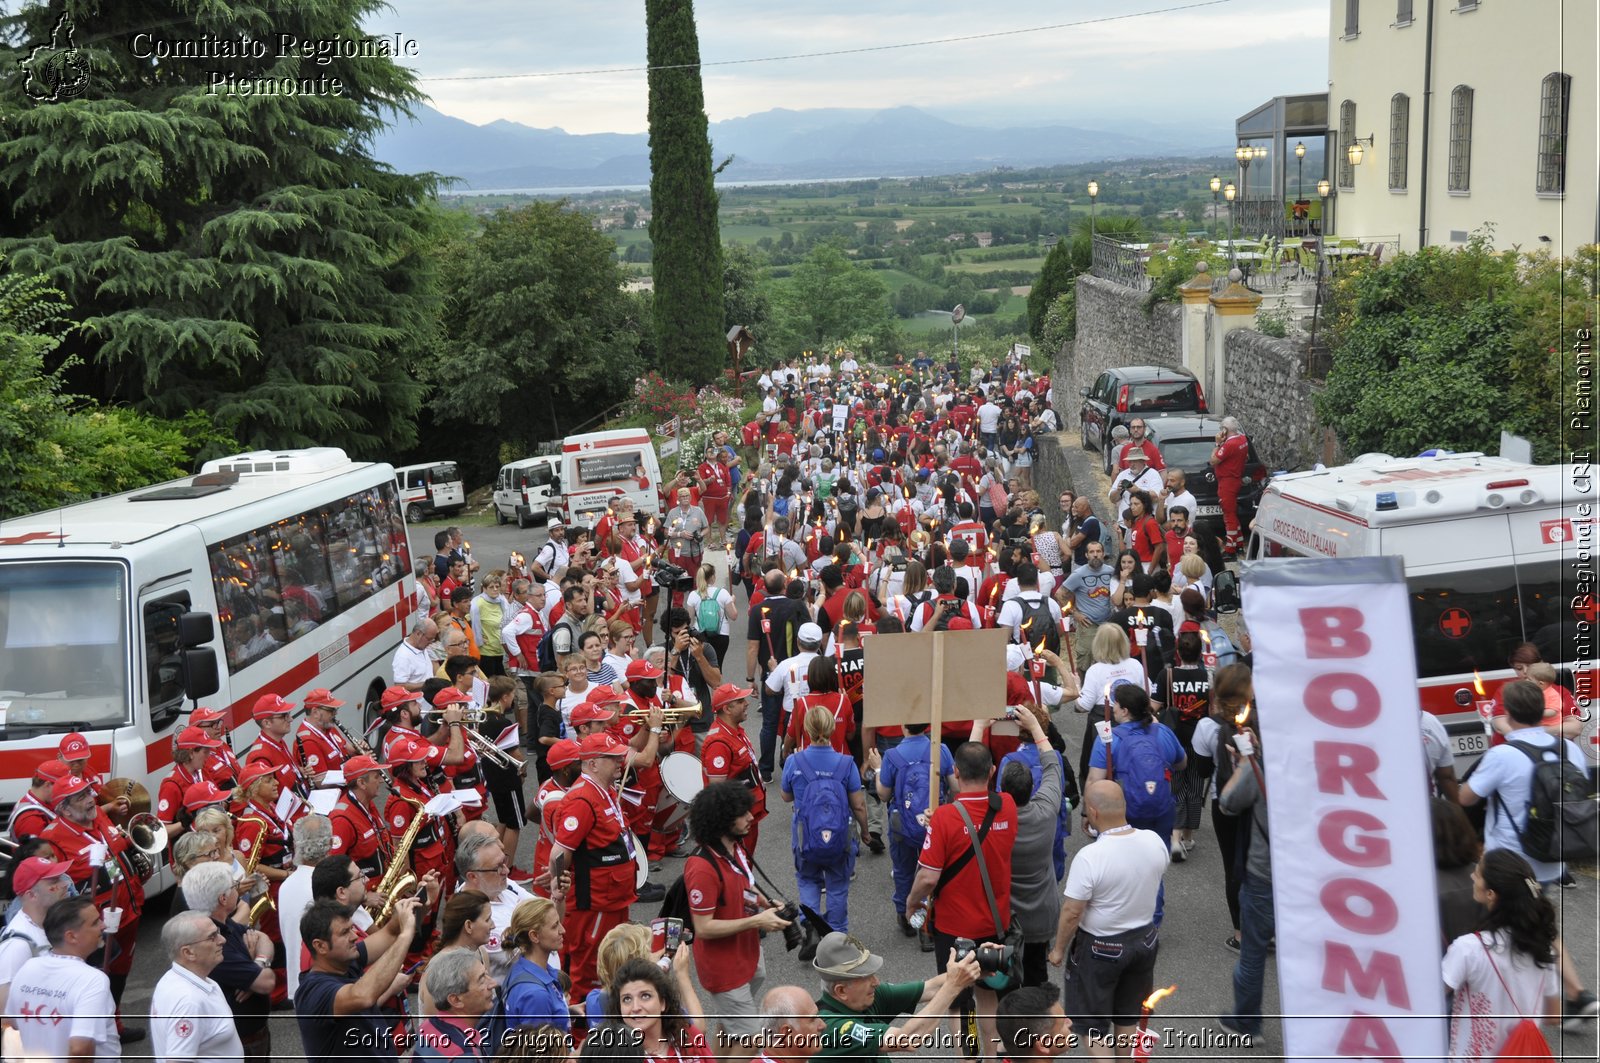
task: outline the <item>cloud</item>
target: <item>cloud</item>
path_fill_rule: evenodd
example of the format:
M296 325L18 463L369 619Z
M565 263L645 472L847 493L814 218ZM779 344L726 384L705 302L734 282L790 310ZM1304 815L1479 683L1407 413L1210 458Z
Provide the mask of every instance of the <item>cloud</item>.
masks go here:
M1148 17L1096 22L1111 13L1178 6L1181 0L1141 0L1112 7L1101 0L1020 0L993 10L951 0L882 0L867 7L854 0L810 0L803 6L703 0L695 6L702 58L706 63L857 49L966 36L974 39L915 48L886 49L784 61L707 65L703 70L708 115L715 121L777 108L916 106L1004 116L1049 116L1065 124L1095 127L1115 115L1141 114L1156 122L1203 122L1224 129L1235 116L1274 95L1318 90L1326 85L1328 10L1326 0L1236 0ZM487 0L468 6L392 0L392 7L368 21L369 32L397 32L417 40L419 53L411 62L435 108L477 124L502 119L577 132L637 132L646 129L647 84L642 70L556 77L447 80L492 75L643 67L645 54L643 3L553 5ZM1083 25L1004 36L981 36L999 31L1071 22Z

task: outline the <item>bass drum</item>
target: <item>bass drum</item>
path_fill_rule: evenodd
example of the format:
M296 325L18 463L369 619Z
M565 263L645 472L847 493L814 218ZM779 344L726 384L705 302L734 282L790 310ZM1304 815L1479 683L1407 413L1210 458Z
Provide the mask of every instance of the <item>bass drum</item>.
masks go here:
M637 834L630 831L636 869L636 889L641 889L648 883L649 869L649 859L646 847Z
M661 761L660 770L664 790L684 806L688 806L704 787L704 775L701 761L690 753L680 751L671 753Z

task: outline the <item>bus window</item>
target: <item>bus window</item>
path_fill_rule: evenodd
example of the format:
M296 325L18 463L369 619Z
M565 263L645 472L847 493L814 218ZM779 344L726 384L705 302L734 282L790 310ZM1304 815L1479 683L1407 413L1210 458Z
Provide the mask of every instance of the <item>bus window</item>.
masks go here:
M185 592L144 603L142 607L144 658L148 706L152 720L175 715L185 695L178 631L178 617L190 609L190 596Z
M128 660L126 569L121 564L97 562L18 562L0 565L0 702L6 710L3 733L8 737L111 727L130 722L128 702Z
M639 453L634 450L579 458L577 462L577 478L580 485L606 484L634 478L636 469L641 465Z
M1510 565L1407 577L1420 679L1504 669L1510 650L1524 638L1518 619L1519 603L1516 571Z
M1553 664L1573 664L1594 658L1592 638L1580 640L1577 617L1572 610L1573 598L1578 596L1570 568L1563 587L1563 564L1553 559L1547 561L1517 564L1519 600L1525 640L1536 644L1544 660Z

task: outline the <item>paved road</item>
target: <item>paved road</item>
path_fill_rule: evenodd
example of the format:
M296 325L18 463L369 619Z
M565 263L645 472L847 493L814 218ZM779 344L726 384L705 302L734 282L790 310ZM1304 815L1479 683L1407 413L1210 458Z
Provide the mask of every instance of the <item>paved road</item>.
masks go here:
M1212 1017L1231 1006L1231 973L1235 954L1224 945L1230 929L1222 891L1222 867L1207 818L1189 862L1170 867L1166 881L1166 911L1157 984L1179 987L1153 1024L1170 1032L1166 1058L1270 1058L1281 1053L1281 1041L1274 1025L1253 1050L1238 1053L1205 1046L1218 1032ZM888 981L913 980L932 975L932 959L899 934L890 902L892 884L888 855L874 856L863 850L851 892L851 931L887 959L882 974ZM1578 887L1558 896L1566 941L1592 986L1595 981L1597 885L1592 869L1578 876ZM773 813L763 825L757 858L791 897L794 884L788 810L773 788L769 801ZM528 554L546 538L542 528L519 531L513 526L469 528L475 554L486 568L498 564L512 548ZM126 1001L132 1014L146 1010L151 989L165 967L159 953L159 919L152 914L142 931L139 958ZM768 986L792 982L814 991L816 980L771 936L766 951ZM291 1015L279 1012L273 1022L274 1056L286 1060L300 1058L298 1033ZM1585 1034L1553 1036L1552 1049L1573 1058L1595 1058L1594 1025ZM1081 721L1064 712L1055 721L1069 743L1068 762L1075 764ZM414 526L410 536L416 556L432 556L432 535L442 524ZM1275 972L1268 966L1266 1008L1270 1014L1278 1008ZM531 860L534 834L525 831L517 862L525 867ZM670 884L683 862L670 859L655 880ZM736 627L731 656L743 659L742 625ZM634 918L644 922L655 914L652 905L635 907ZM1069 854L1087 842L1077 833L1069 840ZM129 1053L129 1059L148 1053L148 1041ZM926 1049L924 1056L949 1055L948 1051Z

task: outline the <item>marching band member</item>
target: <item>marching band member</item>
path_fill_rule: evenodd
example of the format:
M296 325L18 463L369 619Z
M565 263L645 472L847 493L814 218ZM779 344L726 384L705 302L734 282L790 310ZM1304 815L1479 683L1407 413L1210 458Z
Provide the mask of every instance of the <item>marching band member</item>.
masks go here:
M486 811L487 789L481 762L475 746L465 741L464 728L471 725L463 723L452 732L464 745L460 764L446 764L443 769L450 790L474 790L478 795L478 804L465 806L461 811L468 821L480 820ZM463 713L481 707L466 690L462 689L463 685L470 685L476 676L475 664L458 672L454 679L455 685L438 690L431 699L435 708L442 710L453 705L461 705ZM472 663L472 658L451 658L452 667L462 661ZM436 731L430 740L437 742L439 736Z
M626 669L628 703L614 731L633 751L628 764L633 776L633 786L622 789L624 811L633 830L659 860L667 851L652 837L655 812L663 788L659 768L662 751L672 749L671 728L664 723L659 682L665 674L660 667L643 658L631 662ZM640 901L653 901L664 895L664 887L648 883L640 892Z
M345 702L335 698L330 690L318 688L307 693L303 702L305 717L300 723L295 737L294 748L295 758L313 785L319 785L325 772L339 768L356 753L334 722L338 709L344 706Z
M435 872L443 882L452 883L457 831L460 825L456 816L440 817L427 813L422 808L440 792L427 779L429 768L438 747L412 735L402 735L388 742L385 755L392 774L391 793L384 807L385 822L395 847L390 859L407 861L419 881ZM412 947L419 960L430 938L442 894L450 891L442 890L430 896L425 907L418 909L419 930ZM407 852L401 852L398 848L419 815L422 820Z
M292 821L281 818L276 808L281 791L278 769L263 759L248 759L244 768L240 789L244 804L235 821L234 854L241 864L248 866L250 853L255 852L257 859L254 870L264 877L273 903L262 915L259 928L280 945L282 940L276 912L276 903L279 886L292 872Z
M211 753L221 747L221 743L212 738L198 726L188 726L181 731L175 741L173 770L161 783L158 790L155 812L158 819L166 825L169 838L174 838L192 826L192 817L185 808L184 796L191 786L200 781L204 764Z
M280 787L293 792L302 799L308 796L310 787L289 744L289 737L292 727L290 714L295 708L294 704L275 694L260 695L251 710L261 732L244 757L245 772L240 777L241 788L245 786L245 777L250 774L249 768L257 764L266 764L275 775Z
M754 855L761 820L767 815L765 784L760 772L755 748L742 728L754 690L725 682L712 693L713 723L703 743L702 769L706 785L723 781L739 782L751 791L754 802L751 811L753 822L742 843L748 854Z
M331 855L349 855L366 875L368 890L375 890L382 880L393 854L392 839L386 827L384 813L376 803L383 786L383 771L371 756L356 755L343 763L346 792L328 813L332 830Z
M66 777L69 773L65 764L56 757L40 762L34 771L30 787L12 809L7 822L6 833L14 841L19 842L42 834L56 816L51 800L53 787L57 780Z
M398 738L413 738L429 747L427 754L427 766L430 773L437 772L444 767L462 763L465 758L465 739L461 728L452 726L446 745L433 745L419 730L423 722L423 697L420 691L411 691L395 685L384 690L380 700L381 711L389 720L389 726L382 738L388 760L387 750L396 744ZM461 723L461 710L452 706L445 709L441 722L452 725Z
M219 748L212 751L205 761L202 769L203 775L222 789L231 789L236 786L242 767L228 740L224 736L225 715L221 710L199 707L190 714L190 725L199 728L219 743Z
M116 932L107 932L108 944L104 970L110 980L113 999L118 1003L117 1027L125 1044L144 1039L145 1030L121 1024L120 1003L133 962L145 894L138 868L130 855L132 844L127 835L115 827L97 804L93 788L87 779L68 775L53 784L51 802L58 817L41 833L71 865L67 873L80 894L92 897L97 909L121 908L121 921Z
M548 762L552 775L540 785L536 795L535 805L539 818L539 829L534 852L532 878L537 880L548 867L562 803L568 791L576 782L581 769L581 763L578 742L571 739L561 739L549 748ZM549 887L529 884L535 895L549 897ZM591 713L586 704L575 707L574 716ZM610 718L608 714L594 712L602 724Z
M86 780L93 791L98 805L108 816L113 815L125 816L129 814L129 803L125 794L109 799L104 792L105 778L89 768L91 750L87 739L80 733L72 732L62 738L58 747L58 757L67 769L67 775L78 777Z

